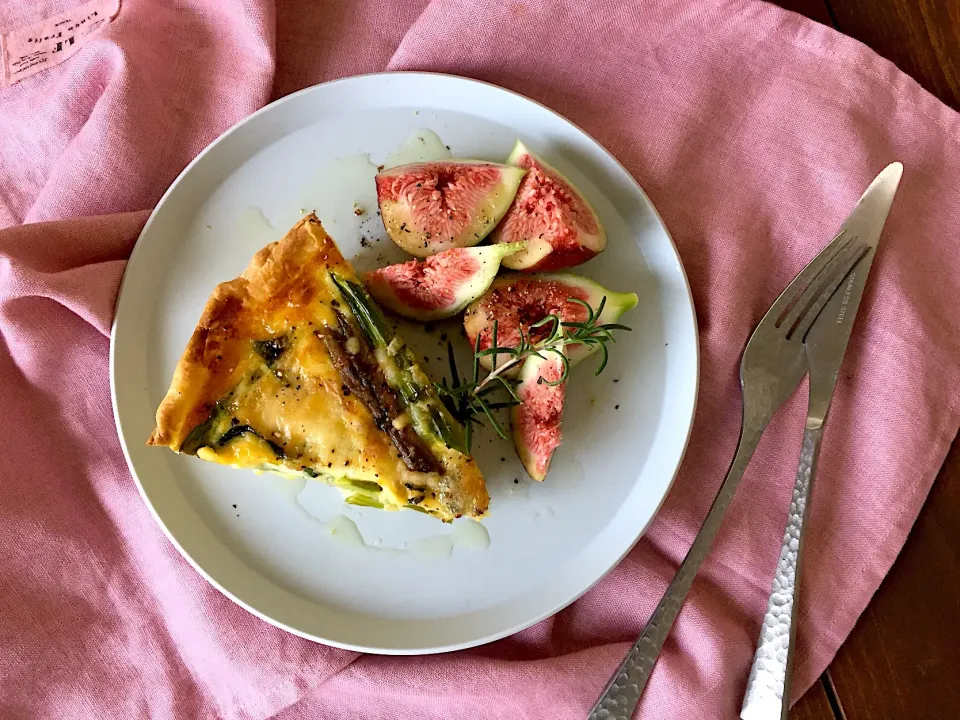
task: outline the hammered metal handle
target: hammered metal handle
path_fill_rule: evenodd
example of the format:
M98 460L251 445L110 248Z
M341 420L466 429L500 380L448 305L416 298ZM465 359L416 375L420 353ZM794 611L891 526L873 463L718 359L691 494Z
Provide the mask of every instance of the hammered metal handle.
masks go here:
M810 493L813 485L819 451L822 426L818 424L805 429L796 478L781 550L740 716L742 720L786 720L789 708L790 678L795 645L797 602L803 545L803 530L808 514Z
M744 431L731 466L703 524L666 592L635 643L613 676L588 716L588 720L630 720L634 712L666 638L672 627L700 566L707 555L745 470L759 440L760 433L756 431Z

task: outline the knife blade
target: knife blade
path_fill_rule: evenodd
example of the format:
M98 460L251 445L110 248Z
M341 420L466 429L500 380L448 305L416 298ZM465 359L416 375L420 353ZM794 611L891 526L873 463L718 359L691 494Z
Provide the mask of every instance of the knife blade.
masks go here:
M846 280L824 308L805 338L806 353L810 364L811 383L816 383L818 392L811 388L811 400L816 399L821 407L824 419L832 398L833 388L846 351L867 280L885 223L902 175L903 165L897 162L887 166L869 186L842 227L841 232L851 237L851 242L863 242L864 256L852 269Z

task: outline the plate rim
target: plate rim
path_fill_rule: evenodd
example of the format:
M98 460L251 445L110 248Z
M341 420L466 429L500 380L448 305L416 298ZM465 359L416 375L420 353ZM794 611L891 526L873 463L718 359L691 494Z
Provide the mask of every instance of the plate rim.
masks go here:
M112 412L124 459L142 500L167 539L177 551L204 580L233 603L273 626L299 637L331 647L373 654L403 656L444 653L481 646L515 634L555 615L581 598L617 567L636 546L659 513L675 482L689 447L700 397L701 353L697 313L688 275L675 242L659 211L632 173L596 138L565 116L528 96L497 84L464 76L441 72L400 70L366 73L340 77L303 88L271 102L242 118L215 138L189 162L170 184L156 203L138 236L128 257L114 303L110 332L109 367ZM638 528L635 538L613 562L579 592L534 617L497 632L467 641L419 648L378 648L328 639L300 630L274 618L243 600L214 579L184 548L169 529L150 500L136 471L123 430L119 410L116 365L116 353L119 309L127 286L129 269L144 237L150 229L164 203L187 174L222 142L254 119L280 105L322 87L371 78L387 78L400 75L409 77L438 78L483 86L508 94L515 99L529 103L566 123L594 143L610 161L619 167L659 222L673 253L686 296L686 311L692 332L692 395L684 434L669 482L646 523Z

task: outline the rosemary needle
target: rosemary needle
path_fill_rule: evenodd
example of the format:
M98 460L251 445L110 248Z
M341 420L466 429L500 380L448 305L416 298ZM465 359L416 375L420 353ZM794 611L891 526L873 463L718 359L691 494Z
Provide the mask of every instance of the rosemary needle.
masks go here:
M452 344L448 340L448 359L452 378L450 383L435 384L436 389L455 418L465 425L468 453L473 434L472 423L487 419L500 437L507 439L506 431L494 415L494 410L515 406L521 403L513 382L505 373L520 365L532 356L545 357L544 353L553 353L560 358L563 366L560 377L554 381L537 380L552 385L559 385L565 382L569 373L569 362L562 348L571 345L582 345L601 351L601 360L593 374L598 375L605 369L609 356L607 342L617 342L611 331L630 331L629 327L617 323L597 324L606 302L605 296L595 310L583 300L571 297L567 300L584 306L588 316L583 322L565 322L556 314L550 314L530 326L525 334L522 326L518 328L520 339L515 347L499 345L498 321L494 320L491 335L491 347L480 350L480 334L474 343L469 380L461 377L457 367ZM480 379L480 359L491 355L492 369L484 378ZM507 398L495 401L489 396L498 391L503 391ZM546 336L535 341L532 334L536 330L541 330ZM508 356L504 362L499 359L503 356Z

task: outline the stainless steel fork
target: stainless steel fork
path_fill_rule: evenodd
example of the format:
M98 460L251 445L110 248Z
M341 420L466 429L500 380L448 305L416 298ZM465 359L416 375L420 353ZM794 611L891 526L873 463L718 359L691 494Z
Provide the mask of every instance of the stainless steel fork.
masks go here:
M740 368L743 411L742 429L735 456L705 520L673 580L642 632L591 711L588 720L630 720L651 673L662 646L699 569L711 546L748 463L764 431L775 413L797 389L807 370L803 339L816 317L861 256L862 250L854 239L842 234L834 239L790 284L762 318L745 347Z

